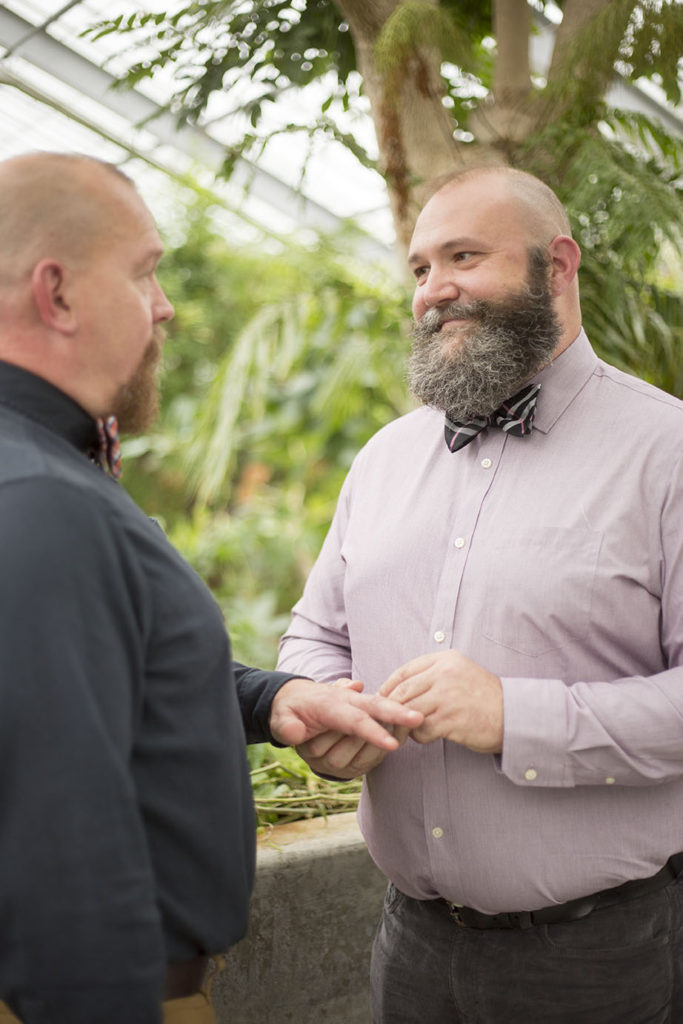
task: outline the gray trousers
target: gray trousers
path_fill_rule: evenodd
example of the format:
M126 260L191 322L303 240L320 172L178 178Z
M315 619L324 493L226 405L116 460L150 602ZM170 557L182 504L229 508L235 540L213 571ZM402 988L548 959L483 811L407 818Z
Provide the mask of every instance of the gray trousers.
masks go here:
M440 901L413 901L390 884L372 952L372 1024L683 1024L683 877L660 890L595 912L580 921L519 929L482 931L458 926L450 917L447 906Z

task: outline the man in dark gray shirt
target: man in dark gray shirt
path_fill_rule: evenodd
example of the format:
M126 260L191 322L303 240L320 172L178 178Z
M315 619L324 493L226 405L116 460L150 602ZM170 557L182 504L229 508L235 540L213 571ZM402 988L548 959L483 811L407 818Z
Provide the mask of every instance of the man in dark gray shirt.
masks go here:
M0 661L0 902L3 924L0 948L0 997L25 1024L158 1024L173 1006L173 1021L189 1020L182 1007L198 1022L214 1018L197 993L208 954L226 949L244 935L254 864L254 821L244 739L300 743L329 728L391 748L397 744L376 719L407 726L423 719L392 702L278 673L234 666L221 613L202 582L103 467L117 468L116 440L107 434L108 416L116 414L127 432L145 428L156 411L156 371L162 344L161 324L174 313L155 277L162 246L151 216L129 180L113 167L86 158L39 153L0 163Z

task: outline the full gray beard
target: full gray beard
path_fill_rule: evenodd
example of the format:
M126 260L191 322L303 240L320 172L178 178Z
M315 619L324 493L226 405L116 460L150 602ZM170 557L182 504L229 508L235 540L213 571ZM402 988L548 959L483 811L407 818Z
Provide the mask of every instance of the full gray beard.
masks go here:
M547 257L543 251L531 250L528 282L522 290L497 301L476 300L466 305L454 304L429 310L413 325L413 348L408 367L408 380L412 393L422 402L448 414L450 419L461 421L489 415L551 360L561 336L561 326L553 307L549 286ZM443 346L451 331L442 334L439 328L442 322L453 317L471 317L463 332L464 336L454 349L444 353Z

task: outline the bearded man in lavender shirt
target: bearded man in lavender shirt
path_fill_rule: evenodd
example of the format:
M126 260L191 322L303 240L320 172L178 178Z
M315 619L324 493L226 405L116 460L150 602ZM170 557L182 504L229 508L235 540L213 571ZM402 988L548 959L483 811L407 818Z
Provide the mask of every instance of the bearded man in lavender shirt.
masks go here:
M559 200L540 180L514 169L488 167L457 174L435 192L418 218L409 255L416 279L410 383L423 406L382 429L358 455L344 485L333 523L283 641L279 667L324 681L353 678L424 713L424 721L393 754L328 731L298 748L316 771L341 777L366 776L359 817L372 857L391 881L372 953L373 1021L377 1024L655 1024L683 1019L683 730L683 402L598 360L582 328L577 275L581 255Z

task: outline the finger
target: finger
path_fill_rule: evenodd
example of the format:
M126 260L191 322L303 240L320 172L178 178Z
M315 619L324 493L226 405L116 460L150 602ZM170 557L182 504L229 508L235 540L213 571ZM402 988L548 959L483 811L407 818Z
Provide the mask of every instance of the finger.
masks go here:
M340 678L331 684L335 687L342 688L355 691L361 693L365 685L359 680L353 680L344 678Z
M325 758L307 761L311 768L320 775L334 777L340 779L352 779L357 778L365 774L380 763L386 755L386 752L370 745L365 744L358 756L345 767L335 767Z
M396 687L405 681L428 668L433 664L434 655L423 655L404 664L394 671L380 687L379 693L384 696L392 694Z
M347 736L342 738L328 750L325 756L325 760L333 769L340 770L349 767L357 767L356 760L361 751L369 747L363 740L357 737L351 737ZM376 751L379 748L372 748Z
M387 698L379 694L363 694L354 699L357 706L362 707L374 718L386 725L397 726L405 726L409 728L416 728L420 723L420 712L416 712L414 708L408 708L396 700Z
M387 755L387 752L380 749L369 744L366 744L355 758L351 762L347 770L355 770L358 774L365 775L379 765Z
M325 757L328 752L344 736L341 732L334 730L328 730L317 735L302 744L297 745L297 752L305 751L299 754L306 760L309 758L320 758Z
M411 737L415 742L421 745L427 745L437 739L442 738L436 733L432 733L429 729L425 729L421 727L421 728L412 732Z
M440 718L454 714L460 706L456 694L440 687L431 686L409 697L404 706L422 713L423 721L416 729L428 727L428 719L432 719L436 716Z
M398 741L378 722L364 713L359 712L359 717L354 720L353 724L348 731L367 743L374 745L385 751L392 751L398 748Z
M393 733L394 737L399 741L399 745L403 745L407 739L411 732L410 728L406 726L395 726Z
M428 744L437 739L444 738L443 733L439 727L438 715L432 714L427 717L422 725L411 732L411 738L416 742L422 745Z
M431 666L404 679L393 687L389 698L412 708L416 707L415 701L432 689L437 680Z
M325 756L325 762L339 770L349 768L354 768L364 773L377 764L385 757L385 751L371 744L365 742L355 737L342 737L338 742L329 748ZM400 745L404 743L411 731L406 727L397 727L394 734Z

